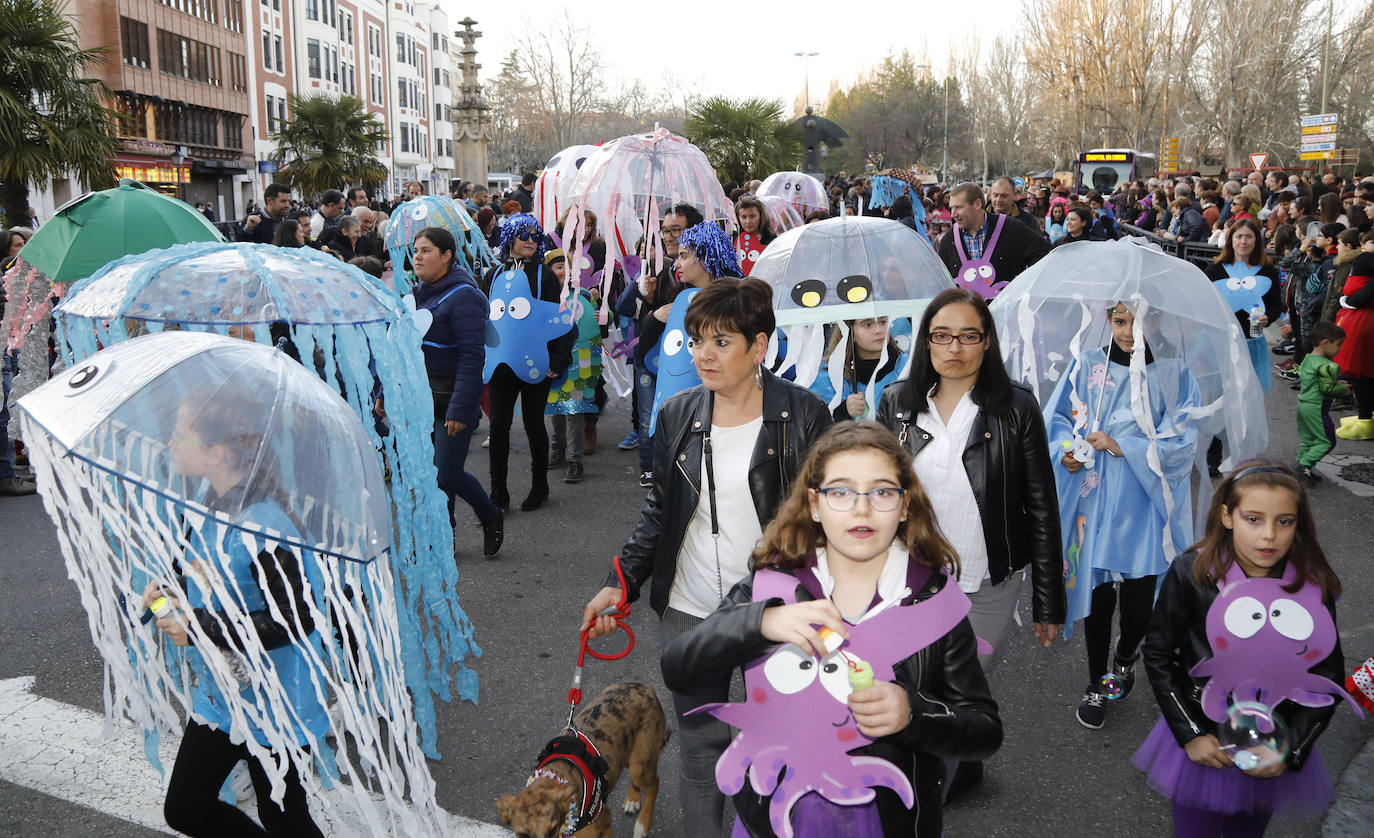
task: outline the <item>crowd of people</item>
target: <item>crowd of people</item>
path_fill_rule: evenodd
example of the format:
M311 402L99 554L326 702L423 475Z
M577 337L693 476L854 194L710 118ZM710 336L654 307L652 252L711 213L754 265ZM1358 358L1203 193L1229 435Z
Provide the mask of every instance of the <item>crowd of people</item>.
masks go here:
M905 805L894 789L880 788L871 804L851 807L814 799L796 813L814 832L842 822L870 824L871 834L939 835L942 804L982 781L983 763L1002 743L1002 720L987 678L1025 588L1029 594L1035 639L1046 648L1082 619L1089 681L1073 715L1088 730L1105 726L1107 698L1130 694L1141 658L1162 718L1135 758L1154 788L1172 799L1176 835L1261 835L1272 816L1331 800L1331 782L1313 746L1336 707L1278 704L1295 746L1281 759L1246 768L1223 747L1195 665L1212 656L1209 615L1230 584L1273 578L1313 594L1321 607L1308 620L1331 625L1340 584L1316 537L1307 487L1336 438L1374 439L1374 237L1370 233L1374 184L1253 175L1246 180L1156 179L1074 197L1054 181L1023 195L1012 178L926 190L875 209L867 180L838 174L825 183L832 205L805 218L812 224L834 213L881 214L908 224L919 199L933 247L959 285L934 297L900 349L887 317L849 320L843 392L799 385L769 359L777 327L770 285L748 275L776 236L750 184L731 188L739 225L735 238L687 202L665 208L660 219L663 268L636 278L608 265L594 214L585 219L594 272L611 269L609 282L589 282L531 213L533 173L506 197L467 182L452 190L480 226L499 262L479 277L464 269L453 233L431 226L417 232L408 264L392 264L381 242L399 203L381 205L362 188L326 191L309 207L276 183L237 227L238 239L285 247L317 247L376 275L412 273L416 306L433 314L422 346L434 408L434 461L455 527L460 498L478 519L486 558L498 557L511 504L510 435L518 405L530 452L528 492L518 509L533 514L550 499L549 471L563 469L566 484L584 480L583 457L597 452L597 416L608 400L599 365L611 324L631 335L631 428L617 448L636 452L645 500L615 567L583 609L582 628L596 637L614 630L614 605L645 593L660 622L664 678L672 693L680 745L684 835L721 836L726 795L717 786L717 764L732 738L726 723L692 710L728 700L733 671L792 647L803 669L851 663L826 640L826 632L862 646L860 626L886 610L956 602L956 622L920 652L891 662L888 679L842 694L870 754L897 765L920 805ZM1271 371L1262 328L1279 320L1294 359L1278 371L1299 386L1297 469L1272 458L1222 464L1220 445L1189 430L1198 402L1187 372L1139 344L1130 300L1094 314L1110 325L1111 343L1084 350L1046 405L1008 375L987 301L1055 247L1121 237L1125 225L1186 241L1204 241L1216 230L1221 251L1206 277L1237 294L1236 329L1260 346L1256 372ZM1181 394L1173 410L1145 396L1163 443L1132 422L1107 423L1086 438L1091 454L1059 447L1075 420L1070 383L1115 393L1106 415L1128 415L1140 392L1164 383ZM1212 446L1215 489L1203 528L1195 533L1188 471L1199 446ZM732 796L745 834L772 835L771 792L753 783ZM484 414L490 423L488 484L466 471L468 453ZM1312 674L1343 682L1345 661L1338 640L1310 663ZM1345 389L1353 389L1358 415L1335 430L1329 413ZM1164 529L1177 549L1141 544L1140 533ZM23 481L0 471L0 493L14 494ZM586 321L607 292L610 317ZM492 330L519 344L493 352ZM10 257L23 247L23 231L10 231ZM876 381L876 405L867 404L863 381ZM669 372L689 361L691 380ZM1078 576L1065 579L1070 549ZM297 799L291 817L309 821Z

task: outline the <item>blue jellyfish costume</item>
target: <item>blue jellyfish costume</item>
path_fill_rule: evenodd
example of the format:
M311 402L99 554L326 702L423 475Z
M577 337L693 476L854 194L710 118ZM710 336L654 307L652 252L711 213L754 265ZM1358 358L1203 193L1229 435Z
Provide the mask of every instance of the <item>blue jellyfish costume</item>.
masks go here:
M919 179L911 169L898 170L892 169L875 174L871 181L870 207L890 207L901 194L911 197L913 208L913 215L917 232L929 241L925 208L920 192Z
M216 333L264 344L277 344L340 393L364 423L374 448L391 468L391 496L406 500L395 504L392 552L405 676L426 755L437 760L434 696L450 702L455 684L459 698L477 702L478 676L465 662L466 655L481 656L470 622L459 604L457 569L452 557L453 533L433 462L431 399L413 311L379 281L356 268L318 251L246 243L196 243L125 257L74 285L54 312L60 341L71 365L126 339L169 329ZM372 407L377 397L385 400L386 423L377 421Z
M388 221L384 242L393 266L394 285L398 293L403 294L417 282L410 267L415 235L424 228L432 226L444 228L454 235L456 246L455 261L462 266L474 277L480 277L497 261L480 228L459 202L441 196L421 196L407 201L397 208Z

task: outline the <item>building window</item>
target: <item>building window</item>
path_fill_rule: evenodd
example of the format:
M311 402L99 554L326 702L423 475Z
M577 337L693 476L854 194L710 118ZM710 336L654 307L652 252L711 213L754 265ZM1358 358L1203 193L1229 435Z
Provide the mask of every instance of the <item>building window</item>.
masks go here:
M150 56L149 37L147 24L125 17L120 17L123 60L125 64L143 69L148 69Z
M318 0L306 0L305 5L305 19L315 21L319 20L319 9Z
M222 80L219 49L164 30L159 30L159 64L161 73L222 87Z
M284 57L282 36L278 35L273 36L273 49L277 73L284 73Z
M321 53L320 42L314 38L307 41L307 52L308 74L309 78L316 79L321 79Z
M331 28L335 26L335 16L336 8L334 0L322 0L323 22Z
M400 79L398 86L398 99L397 101L398 107L404 108L408 107L408 86L406 80Z
M405 63L407 54L406 51L406 37L402 34L398 33L396 36L397 52L396 61L399 63Z
M211 23L217 23L217 13L216 0L159 0L160 4L180 11Z
M263 65L265 70L271 71L273 67L271 47L271 36L269 32L265 30L262 33L262 49Z
M140 138L147 138L147 128L145 106L144 100L140 97L134 96L118 96L116 102L117 108L122 117L121 124L121 136Z
M276 116L275 106L276 98L268 93L265 97L265 107L264 111L266 118L268 135L275 134L279 129L279 123Z
M233 32L240 33L243 31L243 13L242 0L225 0L224 15L226 28Z
M377 73L372 73L370 77L370 90L371 102L375 105L384 105L384 81L382 75Z
M381 45L382 39L381 30L377 27L368 25L368 51L370 56L380 58L382 57L382 52Z
M409 124L402 122L400 128L401 126L400 136L401 152L407 153L410 151L409 130Z
M223 131L223 147L235 150L243 150L242 134L243 116L236 114L222 113Z
M230 84L231 88L234 92L243 93L247 91L247 85L246 64L244 56L229 52L228 57Z
M354 34L353 17L351 13L340 11L338 15L339 22L340 42L352 46L354 43Z

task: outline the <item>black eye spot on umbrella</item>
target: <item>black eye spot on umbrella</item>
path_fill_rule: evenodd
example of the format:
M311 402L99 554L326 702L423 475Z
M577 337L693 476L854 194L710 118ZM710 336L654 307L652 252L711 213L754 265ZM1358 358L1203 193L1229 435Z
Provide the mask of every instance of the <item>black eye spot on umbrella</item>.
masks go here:
M575 160L574 164L575 168L580 169L585 161L587 157L580 157Z
M796 284L791 291L791 297L794 302L803 307L812 308L819 306L825 298L827 291L824 283L818 279L808 279Z
M868 277L861 275L852 275L846 277L839 282L836 290L841 300L846 303L859 303L868 300L872 295L872 283Z
M99 372L99 367L93 364L88 364L79 369L69 378L68 385L73 389L78 389L85 386L95 379Z

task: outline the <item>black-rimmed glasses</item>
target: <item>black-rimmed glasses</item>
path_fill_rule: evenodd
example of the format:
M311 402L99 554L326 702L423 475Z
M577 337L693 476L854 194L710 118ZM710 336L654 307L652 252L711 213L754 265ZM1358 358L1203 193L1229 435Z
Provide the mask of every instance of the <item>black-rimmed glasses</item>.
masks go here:
M982 343L985 338L985 333L978 331L968 331L957 334L945 332L933 332L928 335L929 343L940 345L948 345L957 340L962 345L970 346Z

